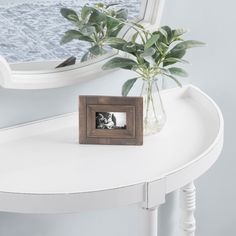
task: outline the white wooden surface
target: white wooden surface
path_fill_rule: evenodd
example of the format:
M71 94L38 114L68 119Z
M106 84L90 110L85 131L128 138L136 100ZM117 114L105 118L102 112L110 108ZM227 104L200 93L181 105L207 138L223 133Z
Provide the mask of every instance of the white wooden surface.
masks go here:
M47 213L76 212L91 209L109 207L139 203L146 208L154 208L165 201L165 194L184 186L204 173L217 159L221 151L223 143L223 119L220 111L214 102L197 88L192 86L167 90L162 92L163 100L168 118L167 123L162 132L156 135L145 137L143 146L116 146L78 145L78 118L76 113L7 129L0 130L0 211L32 213Z

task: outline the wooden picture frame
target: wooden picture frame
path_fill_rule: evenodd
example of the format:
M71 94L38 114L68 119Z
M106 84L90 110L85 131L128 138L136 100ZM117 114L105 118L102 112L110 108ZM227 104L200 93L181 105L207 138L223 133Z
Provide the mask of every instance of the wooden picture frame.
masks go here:
M79 96L79 144L90 144L123 145L143 145L143 97L127 97L105 96Z

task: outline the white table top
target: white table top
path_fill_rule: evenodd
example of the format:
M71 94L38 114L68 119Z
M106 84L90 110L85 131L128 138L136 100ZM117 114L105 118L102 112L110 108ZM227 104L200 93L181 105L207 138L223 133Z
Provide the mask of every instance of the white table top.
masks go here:
M0 192L35 194L61 194L91 192L120 188L172 176L176 173L206 157L223 136L223 121L220 111L213 101L198 89L192 86L163 91L162 96L168 119L166 125L162 131L156 135L145 137L143 146L119 146L85 145L78 145L78 121L77 114L70 114L60 117L23 126L0 130ZM167 192L173 190L170 183Z

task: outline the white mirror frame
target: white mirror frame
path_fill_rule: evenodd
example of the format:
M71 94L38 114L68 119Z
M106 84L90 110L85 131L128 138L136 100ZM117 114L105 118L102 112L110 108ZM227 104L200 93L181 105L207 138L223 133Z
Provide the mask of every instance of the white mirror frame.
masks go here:
M110 72L104 72L101 67L106 61L115 56L114 51L101 57L93 63L90 61L86 63L81 63L81 65L76 64L76 65L58 69L44 69L47 68L54 68L60 62L56 61L33 62L25 63L13 64L9 64L4 58L0 56L0 86L4 88L13 89L44 89L62 87L68 86L80 83L82 81L93 79L95 74L100 75ZM142 12L144 16L141 22L145 27L147 29L151 30L155 28L156 29L159 25L163 10L165 0L147 0L146 4L141 4L142 6L141 12ZM131 32L128 31L125 36L128 39Z

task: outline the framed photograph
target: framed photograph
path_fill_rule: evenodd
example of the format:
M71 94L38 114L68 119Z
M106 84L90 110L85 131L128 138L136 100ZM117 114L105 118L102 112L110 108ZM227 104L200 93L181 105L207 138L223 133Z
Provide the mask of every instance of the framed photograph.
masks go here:
M143 145L143 101L142 97L126 97L104 96L79 96L79 140L80 144L89 144L134 145Z

